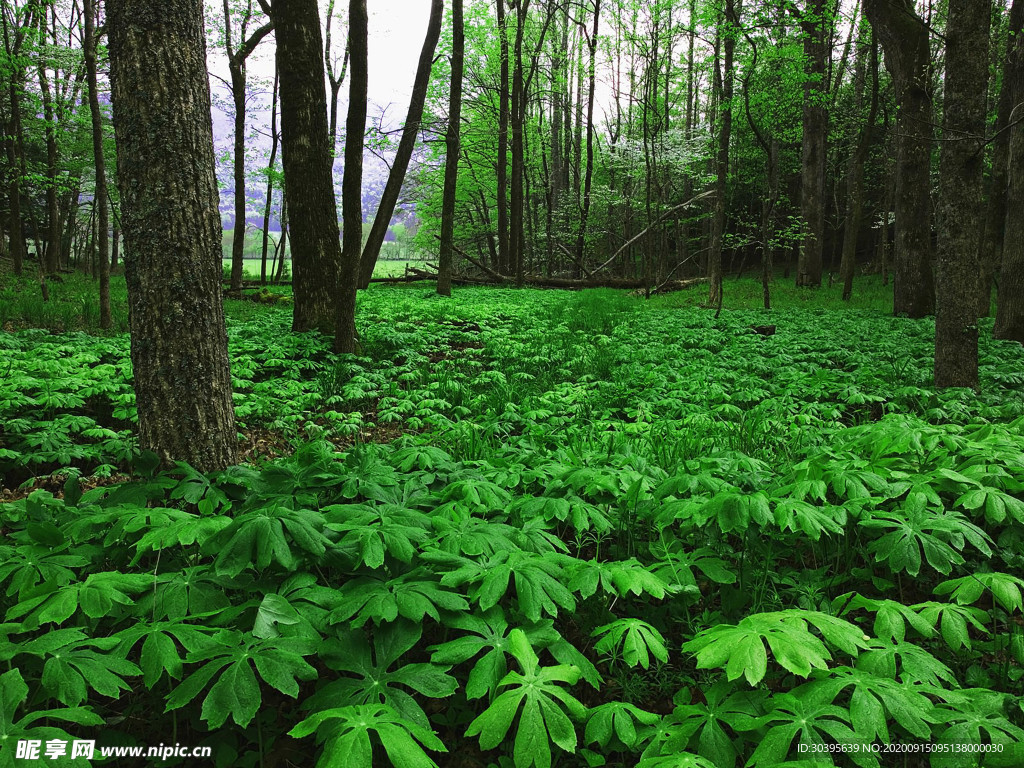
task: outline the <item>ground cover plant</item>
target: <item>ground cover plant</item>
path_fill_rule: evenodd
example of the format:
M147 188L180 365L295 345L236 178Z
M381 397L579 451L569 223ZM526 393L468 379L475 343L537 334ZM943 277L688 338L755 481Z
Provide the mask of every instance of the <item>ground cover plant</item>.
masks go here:
M0 469L6 503L0 505L0 739L87 737L118 745L169 742L212 747L214 765L577 766L1013 766L1023 764L1024 378L1019 345L982 338L980 390L935 390L931 383L933 322L888 317L877 290L851 311L781 294L774 310L705 311L685 293L647 301L615 291L553 292L463 288L450 300L411 286L372 288L359 296L360 353L338 356L318 333L292 334L286 304L231 301L228 308L234 399L248 463L204 476L182 463L168 470L137 450L127 336L30 329L0 334ZM739 282L735 293L757 297L755 283ZM3 746L0 765L23 765Z

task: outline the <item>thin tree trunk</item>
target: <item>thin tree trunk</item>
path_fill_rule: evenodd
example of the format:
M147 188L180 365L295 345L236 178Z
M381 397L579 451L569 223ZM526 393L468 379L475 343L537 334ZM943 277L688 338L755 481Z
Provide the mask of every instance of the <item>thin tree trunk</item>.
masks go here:
M843 283L842 298L846 302L851 300L856 260L857 245L863 210L863 169L870 148L875 120L877 113L879 91L877 46L869 31L870 67L872 82L871 98L869 112L860 132L856 146L850 158L847 175L847 186L848 208L842 250L840 274ZM862 49L857 55L856 70L856 109L859 113L862 107L865 73Z
M453 266L454 222L460 148L461 114L465 43L462 0L453 0L453 47L451 66L448 125L446 135L446 151L441 226L441 235L437 291L441 296L451 296L451 279Z
M496 0L496 6L500 56L499 109L499 117L497 141L497 188L496 197L498 237L498 271L504 274L511 274L508 210L508 142L510 99L509 50L507 34L507 19L504 0Z
M826 141L828 114L824 102L827 86L826 79L827 49L825 35L826 0L808 0L804 18L801 23L804 35L804 52L807 67L804 86L801 191L801 216L803 223L803 237L797 266L796 285L800 287L820 287L822 278L825 217L825 197Z
M330 143L332 155L336 152L337 142L337 122L339 95L340 89L345 78L350 54L349 40L347 34L340 70L335 72L335 63L331 60L332 38L332 23L335 4L335 0L330 0L327 12L325 42L325 64L331 93L330 102Z
M523 136L524 108L524 73L522 53L526 21L530 0L515 0L516 19L517 23L512 58L512 79L510 103L511 161L510 174L509 231L509 272L515 276L517 288L522 286L524 277L524 211L523 188L524 155Z
M593 180L594 152L593 146L594 126L593 121L596 90L596 52L598 40L601 0L595 0L594 7L593 26L587 38L588 52L588 89L586 127L586 155L583 186L583 196L580 227L576 244L576 256L580 263L584 263L585 240L590 210Z
M267 259L269 243L269 231L276 166L276 160L279 147L279 135L277 127L279 75L276 65L272 91L271 120L271 151L267 169L267 187L265 199L261 253L261 284L265 284L267 280Z
M40 52L38 67L38 74L44 111L46 150L47 154L46 175L46 198L48 233L45 254L38 254L44 269L47 273L53 273L57 271L59 263L60 235L60 223L57 188L58 164L58 151L56 135L56 122L53 101L47 69L47 63ZM46 12L39 14L39 34L45 37L47 27Z
M408 111L401 138L360 261L359 288L367 288L382 245L395 210L411 157L414 151L422 120L434 53L440 34L444 5L442 0L431 0L431 13L420 54Z
M735 41L732 25L737 22L733 0L726 0L725 14L728 25L722 33L723 62L716 57L716 79L721 85L721 94L718 104L719 109L717 143L715 162L714 206L711 228L710 249L708 263L709 293L709 306L720 306L723 298L722 256L726 214L726 193L729 163L729 147L732 123L732 102L734 87L734 68L733 64Z
M949 0L949 14L946 32L946 62L943 119L943 141L940 160L940 191L937 210L939 222L936 276L935 382L937 387L977 387L978 383L978 245L982 232L982 200L986 98L991 0Z
M1009 184L1007 189L1005 229L1002 260L998 275L997 311L994 330L994 338L1014 340L1024 345L1024 217L1020 213L1024 208L1024 124L1018 119L1011 129L1008 163ZM1012 82L1013 101L1018 104L1024 101L1024 34L1017 34L1014 39L1014 45L1008 56L1004 77Z
M357 349L357 332L355 322L356 300L362 249L362 172L365 126L367 113L368 55L367 47L368 25L366 0L350 0L349 8L350 74L349 102L346 122L345 167L342 189L343 239L341 278L338 291L334 351L340 353L355 353Z
M993 277L998 273L1002 257L1007 211L1008 162L1011 133L1008 127L1015 104L1012 91L1012 79L1009 75L1011 64L1009 60L1012 53L1014 41L1020 38L1024 21L1024 0L1013 0L1010 11L1006 52L1003 58L1003 80L998 100L989 185L989 193L979 259L979 289L978 312L980 317L987 317L991 311Z
M102 116L100 111L97 76L97 39L95 31L95 7L94 0L84 0L85 34L85 59L87 71L88 94L90 109L96 184L95 197L98 207L99 285L100 328L107 329L111 328L110 283L110 261L108 257L108 196L103 141Z
M21 69L12 66L12 71L8 73L8 90L10 114L5 125L5 146L8 160L9 252L12 259L14 275L21 276L26 255L24 227L21 209L21 177L18 172L22 164L22 159L19 155L20 115L21 107L18 93L23 74ZM0 13L3 28L5 51L8 61L14 61L15 55L20 47L20 40L12 40L6 13Z
M229 0L223 0L223 9L225 33L225 50L228 60L234 115L233 159L234 205L234 223L232 239L230 291L240 292L244 269L244 247L246 227L246 178L245 174L246 120L246 89L247 83L246 60L259 43L273 28L273 22L265 24L254 32L250 38L244 39L248 23L252 16L253 8L250 0L242 14L239 46L236 50L232 42L232 26Z

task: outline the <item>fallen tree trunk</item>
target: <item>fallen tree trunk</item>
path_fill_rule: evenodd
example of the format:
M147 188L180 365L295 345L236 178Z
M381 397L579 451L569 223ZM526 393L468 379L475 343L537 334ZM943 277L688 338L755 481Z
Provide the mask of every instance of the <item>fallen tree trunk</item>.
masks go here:
M582 279L551 277L536 275L525 275L525 284L533 287L569 289L576 290L592 288L609 288L627 290L645 289L649 286L645 280L628 278ZM407 275L392 277L379 277L370 279L372 283L395 284L437 280L437 274L411 268ZM707 282L707 278L702 277L683 280L672 280L655 287L650 291L654 294L683 290ZM489 276L452 275L452 283L462 285L507 285L509 278L496 279ZM268 281L265 285L255 281L244 282L240 290L258 290L265 287L292 285L290 281Z

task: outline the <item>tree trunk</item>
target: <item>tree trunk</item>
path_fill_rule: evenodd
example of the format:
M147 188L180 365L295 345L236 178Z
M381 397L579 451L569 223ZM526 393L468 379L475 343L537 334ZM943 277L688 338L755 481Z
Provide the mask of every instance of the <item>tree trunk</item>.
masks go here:
M714 207L711 225L710 248L708 260L709 306L718 306L723 301L722 256L726 214L726 193L729 163L729 147L732 123L732 102L734 87L734 59L735 39L732 25L737 22L733 0L726 0L725 14L728 25L722 32L723 61L720 65L716 56L716 73L721 72L717 79L721 85L721 95L718 102L719 108L717 145L715 161Z
M826 22L826 0L808 0L804 17L801 23L804 35L804 52L806 63L803 102L803 129L801 185L801 215L803 227L803 239L799 253L796 280L797 287L820 287L822 278L825 217L825 193L826 143L828 115L824 101L827 85L826 81L827 49L825 36Z
M594 129L593 119L596 90L596 54L598 39L601 0L595 0L594 7L593 27L586 37L588 49L588 89L586 123L586 148L581 219L576 245L576 257L582 265L584 258L585 241L591 204L593 177L594 155L593 143ZM581 32L586 32L581 26Z
M515 0L516 18L517 22L512 65L512 80L510 105L511 157L510 177L509 228L509 272L515 275L517 286L522 287L525 273L524 260L524 210L523 189L524 155L523 132L524 112L523 103L525 98L524 87L524 73L522 52L525 32L525 26L530 0Z
M255 31L250 38L245 39L248 23L252 17L253 8L250 0L241 16L239 48L235 48L232 41L232 21L229 0L223 0L225 43L234 113L233 163L234 201L234 222L232 238L231 274L230 291L240 291L244 269L244 247L246 227L245 151L246 143L246 90L247 84L246 61L257 45L273 28L272 22L264 25Z
M337 309L336 296L342 257L332 174L333 159L329 144L322 40L316 0L275 0L273 10L277 41L276 58L280 81L281 148L291 229L294 303L292 329L296 332L315 330L330 334L335 330Z
M120 237L120 229L117 223L115 222L112 233L111 242L111 247L110 270L112 271L117 269L119 257Z
M267 186L265 198L261 251L261 283L265 284L267 280L267 258L269 246L269 231L274 185L274 176L276 172L276 160L279 147L280 136L277 127L279 77L276 65L272 90L271 121L271 151L267 169Z
M982 231L982 198L989 34L992 0L949 0L943 109L943 139L940 158L940 190L937 209L939 225L936 272L935 383L937 387L978 387L978 245Z
M453 47L451 65L448 126L446 136L446 152L441 224L441 235L437 291L439 295L451 296L451 279L453 264L454 224L460 145L461 115L465 41L464 36L463 0L453 0Z
M348 111L346 123L345 164L342 193L343 235L342 267L338 293L334 350L339 353L353 353L357 351L355 322L356 300L362 249L362 170L368 87L368 52L367 48L368 24L366 0L349 0L349 32L351 67Z
M848 205L842 249L840 274L843 283L842 296L843 301L850 301L856 264L857 245L863 210L863 176L864 166L870 147L877 110L879 92L877 47L869 31L868 36L872 88L869 112L862 127L848 166L847 179L847 191ZM859 113L862 107L865 73L863 50L857 54L856 71L856 108Z
M100 328L109 329L112 323L110 301L110 261L108 257L108 196L103 143L102 117L100 109L97 76L97 40L95 32L95 0L84 0L85 27L84 32L85 60L87 72L87 81L91 120L95 174L95 196L98 206L99 280ZM52 244L56 248L60 245L56 242Z
M499 119L497 141L497 189L496 194L498 241L498 271L504 274L511 272L508 212L508 140L510 100L509 55L507 32L507 18L504 6L504 0L496 0L500 55L499 110Z
M132 361L141 447L155 451L164 461L183 460L203 472L221 469L237 461L237 439L221 291L221 233L201 0L169 0L147 5L143 13L132 0L107 0L110 70L126 258Z
M47 69L47 63L40 50L38 73L44 111L46 152L47 152L46 175L46 200L48 232L45 252L37 254L46 273L55 273L59 266L60 234L60 221L58 199L58 151L56 135L56 122L53 101ZM45 38L47 27L46 12L39 14L39 32L41 37Z
M1003 79L998 100L989 185L989 194L979 260L979 291L978 312L980 317L987 317L991 311L992 288L994 275L998 273L1002 257L1007 211L1008 162L1011 132L1008 128L1015 104L1013 96L1010 58L1013 51L1013 44L1021 35L1024 22L1024 0L1013 0L1011 7L1006 51L1003 60Z
M360 272L359 287L364 288L368 286L382 245L396 207L408 166L412 156L421 125L434 53L439 38L444 4L442 0L431 0L431 12L419 59L408 111L401 138L360 261Z
M21 276L26 255L24 227L21 210L21 178L19 170L22 163L19 154L20 114L21 106L18 94L23 72L19 67L12 67L8 75L8 92L10 113L5 124L5 146L8 162L9 251L13 264L14 275ZM8 13L0 13L2 19L5 50L8 61L13 61L19 45L19 40L13 40L8 24Z
M1008 164L1009 185L1007 190L1005 230L1002 261L999 273L996 317L994 331L994 338L1014 340L1024 345L1024 216L1020 215L1024 207L1024 124L1018 120L1011 129ZM1013 47L1008 56L1004 77L1011 82L1013 101L1019 103L1024 100L1024 34L1017 34L1013 40Z
M332 22L335 4L335 0L329 0L326 24L325 45L324 49L326 70L331 92L330 105L330 123L329 128L332 157L336 151L337 143L337 122L338 106L340 89L345 78L349 60L350 52L349 41L347 35L340 70L335 71L335 63L331 59L332 39Z
M246 227L245 156L246 96L246 79L244 65L229 64L234 115L233 122L234 135L233 142L233 209L234 219L231 252L230 290L235 293L241 289L244 267L244 243ZM225 12L228 6L228 0L224 0ZM225 26L231 22L226 17Z
M930 184L931 98L929 88L930 53L927 27L916 13L913 0L864 0L864 10L884 51L886 67L894 80L898 109L896 128L896 188L894 198L895 230L894 314L918 318L928 315L934 310L934 288L930 252Z

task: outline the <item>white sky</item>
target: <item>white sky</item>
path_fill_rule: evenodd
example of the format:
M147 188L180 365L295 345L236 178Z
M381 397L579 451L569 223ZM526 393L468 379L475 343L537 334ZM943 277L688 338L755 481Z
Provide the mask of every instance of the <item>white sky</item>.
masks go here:
M381 108L388 107L387 115L393 123L402 122L408 104L418 58L429 15L429 0L368 0L369 22L369 83L370 119L379 116ZM250 81L258 78L266 81L267 99L252 104L251 121L257 125L269 119L269 88L273 78L274 40L271 34L260 45L247 62ZM345 0L336 0L334 18L332 22L332 48L339 61L344 51L348 4ZM210 45L208 49L208 66L212 74L227 78L226 56L221 48ZM227 101L229 92L223 83L211 76L211 86L215 97ZM340 93L339 123L343 125L347 101L348 81L347 76ZM322 27L326 20L327 1L320 0ZM231 119L229 109L217 128ZM260 102L266 106L267 110L260 109Z

